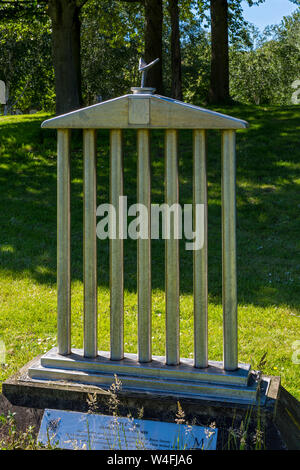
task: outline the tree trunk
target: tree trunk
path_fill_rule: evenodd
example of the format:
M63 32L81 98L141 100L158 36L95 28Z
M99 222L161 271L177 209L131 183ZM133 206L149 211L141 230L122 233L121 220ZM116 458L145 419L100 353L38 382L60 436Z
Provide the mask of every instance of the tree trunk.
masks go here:
M81 81L80 58L80 23L79 14L80 8L76 4L76 0L49 0L48 13L52 21L52 40L56 95L56 113L59 114L65 113L80 107L82 102L81 97Z
M171 96L176 99L182 100L182 87L181 64L181 53L180 40L179 17L178 0L169 0L169 10L171 22L171 72L172 76L171 83Z
M211 22L211 74L210 79L209 102L212 103L225 103L230 100L229 93L229 61L228 38L228 0L210 0Z
M148 63L157 58L161 59L157 64L148 71L146 79L146 86L152 87L156 88L156 93L161 94L163 93L162 68L162 37L163 13L162 0L145 0L145 61Z

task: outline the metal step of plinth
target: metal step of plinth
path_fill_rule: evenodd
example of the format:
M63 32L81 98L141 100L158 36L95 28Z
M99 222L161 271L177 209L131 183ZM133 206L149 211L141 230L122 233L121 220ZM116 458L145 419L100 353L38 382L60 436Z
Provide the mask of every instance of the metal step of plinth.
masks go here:
M122 382L122 390L129 390L176 395L224 401L254 404L257 399L257 383L250 378L250 365L244 364L239 364L239 368L235 371L224 371L220 362L209 362L209 367L204 369L196 369L193 365L193 361L188 359L182 359L178 366L166 366L164 357L155 356L150 363L138 363L136 354L126 354L122 361L113 361L109 359L109 353L100 351L98 356L92 359L84 358L82 350L73 350L72 354L65 356L60 356L55 348L43 355L39 363L29 368L28 373L30 378L36 380L60 380L76 382L86 384L98 385L104 388L109 388L114 381L115 373Z

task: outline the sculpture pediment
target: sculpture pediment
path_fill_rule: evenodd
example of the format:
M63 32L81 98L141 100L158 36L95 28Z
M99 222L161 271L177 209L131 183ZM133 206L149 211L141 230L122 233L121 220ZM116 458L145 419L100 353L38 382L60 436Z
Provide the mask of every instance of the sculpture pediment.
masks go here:
M246 121L203 108L158 95L146 94L130 94L106 101L62 115L53 118L45 121L42 125L43 128L131 128L167 129L169 128L178 129L239 129L249 127Z

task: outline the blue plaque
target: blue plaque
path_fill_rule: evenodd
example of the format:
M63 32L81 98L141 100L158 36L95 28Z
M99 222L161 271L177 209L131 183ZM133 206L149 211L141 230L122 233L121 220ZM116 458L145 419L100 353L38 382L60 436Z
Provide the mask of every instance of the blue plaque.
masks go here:
M38 437L38 441L45 445L50 444L55 447L65 449L110 450L190 450L194 449L215 450L217 442L217 429L215 428L137 419L76 412L46 409L44 413Z

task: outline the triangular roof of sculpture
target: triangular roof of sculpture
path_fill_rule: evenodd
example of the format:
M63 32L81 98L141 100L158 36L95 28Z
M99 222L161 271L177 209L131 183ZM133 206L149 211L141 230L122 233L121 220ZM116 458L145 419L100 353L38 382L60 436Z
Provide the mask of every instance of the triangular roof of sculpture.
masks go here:
M50 119L43 122L42 127L59 129L68 128L116 128L183 129L239 129L248 127L248 122L226 115L158 95L144 94L130 94L103 102L62 115Z

